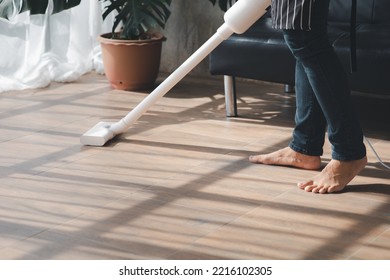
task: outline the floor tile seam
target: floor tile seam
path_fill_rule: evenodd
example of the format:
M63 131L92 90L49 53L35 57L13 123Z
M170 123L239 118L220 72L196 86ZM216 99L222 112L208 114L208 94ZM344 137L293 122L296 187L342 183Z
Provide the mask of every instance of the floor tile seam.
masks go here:
M374 236L372 236L370 240L363 243L358 247L360 248L356 248L356 250L352 252L351 253L348 257L348 259L354 259L354 256L358 255L360 251L361 252L367 246L373 245L376 241L388 232L390 232L390 225L386 227L388 228L383 229L382 232ZM389 250L389 257L390 255L390 248Z
M223 224L222 224L216 228L209 232L197 237L192 243L185 246L181 249L176 251L172 254L171 253L168 257L172 256L183 251L185 251L194 247L195 245L196 247L197 242L203 239L208 237L208 236L212 235L221 230L228 225L241 218L244 214L242 215L240 215L237 217L228 222L226 222Z

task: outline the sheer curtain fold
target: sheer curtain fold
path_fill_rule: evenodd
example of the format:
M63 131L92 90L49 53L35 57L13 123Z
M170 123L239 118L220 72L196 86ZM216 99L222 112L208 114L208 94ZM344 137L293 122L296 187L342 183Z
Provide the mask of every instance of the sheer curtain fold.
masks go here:
M45 87L53 81L64 82L74 81L87 72L94 70L100 73L104 72L101 60L100 46L96 39L98 35L109 30L108 21L103 24L101 14L101 4L97 1L81 1L80 5L71 9L52 15L31 15L27 12L18 15L10 21L0 20L0 92L11 90Z

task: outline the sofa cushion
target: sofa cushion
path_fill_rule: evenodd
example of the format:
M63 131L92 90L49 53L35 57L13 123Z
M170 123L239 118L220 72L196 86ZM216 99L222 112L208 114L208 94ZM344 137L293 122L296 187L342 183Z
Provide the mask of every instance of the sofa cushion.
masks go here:
M357 72L348 75L353 89L357 91L378 93L379 94L390 94L390 85L388 81L388 78L390 74L390 23L384 24L359 24L357 28ZM338 25L332 24L331 32L338 30L339 37L333 41L333 45L338 55L346 67L349 65L350 52L349 31L342 32L342 28Z
M341 22L350 23L350 13L352 4L352 0L331 0L329 8L329 16L328 18L330 22ZM373 0L357 0L358 9L357 14L357 22L362 23L370 23L372 20L372 12Z
M390 23L390 0L357 0L357 23ZM350 19L350 15L352 0L331 0L329 10L329 21L334 22L344 22L349 23Z
M376 24L386 23L390 23L390 1L388 0L375 0L375 1L372 13L373 13L373 18L372 23L378 23Z

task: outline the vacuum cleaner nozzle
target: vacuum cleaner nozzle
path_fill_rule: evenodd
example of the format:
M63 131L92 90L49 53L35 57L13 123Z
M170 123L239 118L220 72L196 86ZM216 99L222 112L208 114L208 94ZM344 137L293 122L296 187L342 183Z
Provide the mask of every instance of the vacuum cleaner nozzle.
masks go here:
M85 133L82 135L80 140L83 145L94 146L104 146L105 143L110 140L115 136L113 131L110 130L110 127L115 123L111 122L100 122L97 124Z

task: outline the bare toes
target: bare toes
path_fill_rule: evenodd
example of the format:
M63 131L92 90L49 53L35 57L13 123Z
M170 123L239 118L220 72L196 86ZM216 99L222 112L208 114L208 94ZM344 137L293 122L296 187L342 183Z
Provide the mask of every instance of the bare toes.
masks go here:
M316 189L316 186L314 185L309 185L307 186L303 189L307 192L312 192L315 187Z
M322 193L323 188L321 187L316 187L312 189L312 192L315 193Z
M322 187L319 191L320 194L324 194L329 192L329 189L325 187Z
M312 180L305 182L301 182L296 185L301 189L305 189L308 185L309 186L313 185L313 181Z

